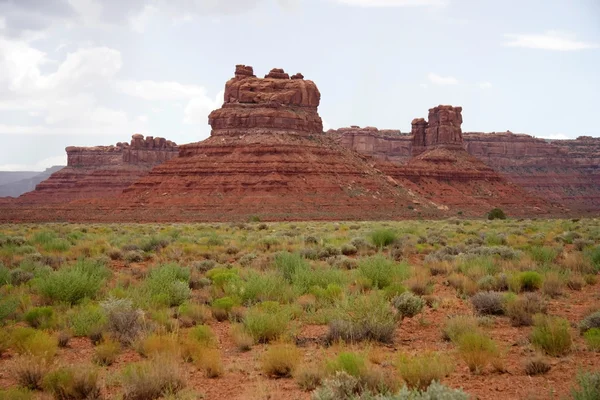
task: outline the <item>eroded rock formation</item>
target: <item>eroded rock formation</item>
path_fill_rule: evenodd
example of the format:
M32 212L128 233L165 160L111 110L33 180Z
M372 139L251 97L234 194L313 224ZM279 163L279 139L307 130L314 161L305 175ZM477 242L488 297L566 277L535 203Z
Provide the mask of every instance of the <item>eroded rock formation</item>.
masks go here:
M336 130L330 129L327 134L343 146L357 151L362 154L367 154L376 159L381 161L406 162L411 156L412 137L407 134L403 134L398 130L380 130L374 127L369 127L361 128L357 126L353 126L349 128L341 128Z
M115 197L139 178L147 173L155 166L178 155L178 148L176 144L163 138L134 134L130 143L124 143L120 142L112 146L78 147L66 147L68 165L37 185L35 190L25 194L19 198L19 202L24 204L33 203L67 202L73 200Z
M235 72L235 76L226 83L223 106L209 114L209 123L212 127L212 136L241 135L251 133L259 133L266 130L272 133L283 132L299 135L305 135L322 132L322 122L317 112L317 108L320 101L320 94L314 82L304 79L302 74L296 74L290 79L289 75L281 69L274 69L262 79L258 78L254 75L252 67L242 65L238 65Z

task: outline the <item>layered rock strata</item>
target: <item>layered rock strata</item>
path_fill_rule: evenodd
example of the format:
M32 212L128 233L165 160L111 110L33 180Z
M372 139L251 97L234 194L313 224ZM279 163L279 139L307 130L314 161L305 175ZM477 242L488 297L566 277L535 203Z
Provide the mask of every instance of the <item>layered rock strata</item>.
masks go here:
M421 118L412 120L412 145L411 152L415 156L403 164L384 162L377 162L376 167L392 177L400 184L443 208L464 214L481 214L495 207L500 207L514 215L532 215L562 212L561 207L555 207L540 198L526 192L520 187L509 182L498 173L478 159L467 153L464 148L461 126L462 122L461 107L439 106L429 110L428 122Z
M23 204L36 203L42 204L49 203L61 203L82 199L115 197L134 182L147 173L155 166L178 155L178 148L176 144L163 138L145 137L139 134L134 134L130 143L124 143L120 142L112 146L80 147L66 147L68 166L56 172L47 179L37 185L34 191L25 194L19 197L19 203Z

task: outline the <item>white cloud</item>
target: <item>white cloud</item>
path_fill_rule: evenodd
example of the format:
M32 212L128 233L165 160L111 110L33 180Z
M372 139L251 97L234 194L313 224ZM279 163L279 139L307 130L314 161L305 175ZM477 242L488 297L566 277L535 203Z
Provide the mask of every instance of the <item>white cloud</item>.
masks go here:
M428 76L429 81L433 84L440 85L455 85L459 83L457 79L451 76L446 76L446 77L438 75L434 73L429 73Z
M64 155L51 157L41 160L34 164L8 164L0 165L0 171L42 171L49 167L63 165L67 165L67 157L65 153Z
M214 100L206 96L200 96L191 99L184 110L184 123L189 124L208 124L208 115L214 110L220 107L224 101L224 91L220 91Z
M140 13L131 17L129 21L132 30L138 33L145 33L147 26L151 23L152 19L156 17L159 13L159 9L155 6L148 4L143 9Z
M428 88L428 84L424 83L419 84L420 87L424 89L427 89Z
M559 140L572 139L572 138L562 133L559 133L555 134L544 134L537 136L544 139L556 140Z
M324 120L322 120L323 127L323 131L326 132L331 128L329 124L330 123L328 123Z
M130 80L117 82L116 86L118 90L128 95L141 98L145 100L154 101L168 101L206 96L206 91L204 87L193 85L187 85L172 81L165 81L163 82L148 80L139 81Z
M479 88L484 90L487 89L491 89L493 85L489 82L482 82L478 84Z
M517 47L548 50L559 51L573 51L596 48L600 47L598 43L590 43L576 40L574 35L568 33L555 31L548 31L542 34L505 34L504 37L508 40L502 44L508 47Z
M352 6L367 7L408 7L431 6L442 6L447 4L447 0L335 0L340 3Z

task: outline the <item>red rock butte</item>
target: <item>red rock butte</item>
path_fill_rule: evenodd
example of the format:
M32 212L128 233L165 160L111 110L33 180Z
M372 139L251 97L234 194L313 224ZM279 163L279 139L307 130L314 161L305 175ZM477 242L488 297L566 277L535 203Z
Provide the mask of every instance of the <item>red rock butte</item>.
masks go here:
M461 127L463 120L461 107L442 105L430 109L427 118L413 119L411 133L354 126L324 133L318 110L321 95L316 85L299 73L290 76L282 69L273 69L263 78L256 77L251 66L236 65L234 77L226 82L223 106L210 113L208 120L212 128L210 137L203 141L180 146L164 139L134 135L130 144L67 149L69 165L15 201L0 200L0 221L85 221L130 222L219 221L244 220L256 215L263 220L337 220L431 218L457 215L459 211L466 216L481 216L494 207L501 207L514 216L560 216L569 212L562 206L569 199L580 205L582 197L591 201L592 206L578 211L598 210L600 139L584 138L567 143L549 143L524 135L502 134L463 134ZM553 172L567 169L580 191L570 198L562 193L567 183L556 184L552 175L542 172L555 165ZM547 194L556 190L560 193L553 197Z
M291 77L281 69L274 69L262 79L258 78L254 75L252 67L237 64L234 78L226 82L223 107L209 114L209 123L212 128L212 136L232 135L260 133L266 129L271 133L281 132L300 135L319 133L323 130L322 121L317 112L320 100L320 93L314 82L304 79L303 75L299 73Z
M134 134L130 143L122 142L110 146L78 147L71 146L66 148L67 158L67 166L51 175L48 179L37 185L35 190L21 196L18 202L24 204L31 203L35 204L62 203L74 200L115 197L141 177L147 174L153 167L178 155L178 148L175 143L160 137L145 136L138 134Z

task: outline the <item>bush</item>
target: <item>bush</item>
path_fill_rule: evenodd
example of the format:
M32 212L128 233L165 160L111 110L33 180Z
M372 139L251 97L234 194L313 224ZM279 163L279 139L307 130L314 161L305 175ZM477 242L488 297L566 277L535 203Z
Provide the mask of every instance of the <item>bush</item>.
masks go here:
M50 361L56 354L58 347L57 340L46 332L27 327L17 327L12 332L11 337L11 341L16 352L22 355L27 355Z
M518 281L520 285L521 290L528 291L534 291L540 289L542 282L542 276L538 272L532 271L523 271L518 276Z
M42 388L43 380L48 370L46 361L38 357L30 356L18 358L15 364L14 371L14 375L19 386L32 390L41 390Z
M380 254L375 256L363 259L359 263L359 271L362 276L370 281L374 287L382 289L388 286L396 279L400 280L406 278L409 273L407 264L398 264L390 259Z
M300 353L295 346L288 344L277 344L269 347L262 358L262 369L268 377L282 378L291 376L298 364L300 357Z
M506 219L506 215L502 209L498 208L493 208L492 210L487 213L487 216L488 220L500 219L502 220Z
M131 300L123 299L110 298L102 303L101 301L101 306L106 316L106 330L123 345L131 345L142 331L142 325L140 321L140 311L133 308Z
M480 292L471 297L471 302L476 312L481 315L502 315L504 312L503 298L502 294L498 292L489 291L487 292Z
M243 325L239 324L231 325L231 334L233 341L238 349L238 350L243 351L249 351L254 343L253 337L245 330Z
M545 275L542 286L542 292L546 295L552 298L555 298L559 296L563 293L563 288L564 284L563 280L560 275L554 272L552 272Z
M38 280L38 289L43 296L53 301L65 302L73 305L79 303L85 298L94 298L102 286L109 273L104 265L90 260L81 259L75 266L67 268L61 269L50 274L46 278Z
M367 365L365 360L360 354L349 352L341 352L335 359L331 360L326 363L326 368L331 374L335 374L337 372L344 372L354 377L359 378L367 372Z
M298 385L302 390L307 391L311 391L315 389L320 385L323 380L324 376L324 371L320 368L312 367L308 365L303 365L305 366L300 366L294 374L294 377Z
M600 310L595 312L588 315L580 322L579 327L580 331L583 333L590 329L595 328L600 328Z
M191 293L189 286L190 273L189 269L173 264L167 264L152 270L143 284L143 293L150 304L169 307L178 306L188 299Z
M600 351L600 328L594 328L590 329L584 333L584 338L588 347L591 351Z
M358 342L366 340L372 340L384 343L388 343L392 341L396 325L395 316L389 304L381 294L375 293L367 296L358 296L350 298L340 305L339 318L330 321L327 339L329 343L339 340L354 342Z
M229 314L236 303L233 298L229 297L221 297L223 298L215 299L212 303L212 315L219 321L223 321L227 319Z
M540 356L537 356L528 360L525 365L525 371L527 375L531 376L542 375L550 371L551 367L547 360Z
M495 342L490 338L483 334L475 332L465 333L458 338L459 353L468 366L470 371L476 373L481 373L488 364L495 362L499 355Z
M527 293L524 295L513 299L509 299L506 303L505 308L505 313L510 318L512 326L528 326L533 324L533 315L546 312L546 303L540 295L536 293Z
M53 317L54 313L52 307L34 307L26 312L24 315L24 319L31 327L35 328L48 329L52 325Z
M245 327L248 333L253 337L256 342L263 343L269 342L278 338L286 331L288 323L291 319L291 315L287 309L274 302L265 302L249 309L243 321Z
M569 353L571 349L572 341L569 329L569 325L568 321L562 318L546 316L539 314L534 317L534 328L531 334L531 341L533 345L551 356L560 356Z
M101 399L101 392L97 372L91 369L87 368L62 367L57 370L48 373L44 379L43 387L52 394L56 400L97 400Z
M98 364L102 366L108 366L112 365L115 361L120 352L121 348L119 341L108 339L96 346L94 349L93 361Z
M87 304L73 310L68 317L68 323L70 328L74 335L79 337L86 336L90 336L102 332L105 328L107 321L104 311L99 307L91 304Z
M395 241L397 237L395 233L388 229L379 229L372 232L369 236L369 238L372 244L377 247L382 248L391 244Z
M425 305L425 301L420 297L415 295L410 292L404 292L392 300L392 303L398 312L399 315L402 319L407 317L411 318L420 313Z
M213 348L200 348L200 351L194 355L193 359L195 364L199 369L203 370L206 377L209 378L216 378L222 375L224 371L220 354L218 350Z
M215 335L210 327L206 325L199 325L189 330L188 337L193 340L200 344L204 347L209 347L215 345L217 342Z
M175 394L185 387L185 383L180 375L182 375L176 360L168 357L161 357L148 362L144 362L127 365L122 376L123 396L124 400L151 400L158 399L164 396Z
M600 371L595 372L588 372L578 373L577 380L579 388L578 389L574 388L571 391L574 400L596 400L600 399Z
M0 324L5 322L5 320L9 319L14 317L14 315L18 309L19 305L19 301L16 297L10 296L6 296L0 300Z
M343 244L341 248L341 252L342 254L347 256L352 255L354 255L358 253L358 248L351 244Z
M478 324L476 318L466 315L460 315L449 318L442 330L443 339L457 343L459 339L463 334L477 332L478 330Z
M10 271L10 283L15 286L18 286L24 284L28 282L34 278L34 274L31 272L22 270L21 268L16 268Z
M281 252L275 255L274 261L276 269L281 272L285 280L286 280L292 284L294 275L300 270L305 269L303 270L309 269L309 266L305 259L296 253Z
M145 357L161 357L166 355L179 354L179 344L177 336L173 334L162 334L154 333L138 341L135 347L139 354Z
M438 353L432 353L428 352L413 356L406 355L402 355L397 362L397 369L407 386L411 389L418 389L425 390L434 381L439 381L450 374L454 370L454 366L452 360Z

